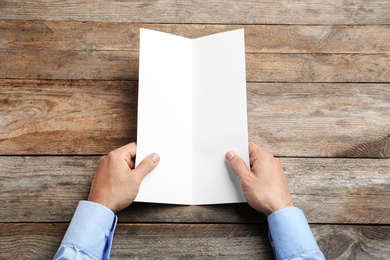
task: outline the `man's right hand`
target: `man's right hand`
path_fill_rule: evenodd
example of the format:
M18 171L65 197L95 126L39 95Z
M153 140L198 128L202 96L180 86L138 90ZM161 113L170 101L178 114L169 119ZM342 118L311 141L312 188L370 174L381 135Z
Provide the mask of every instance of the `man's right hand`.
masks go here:
M250 141L249 145L250 153L250 163L252 168L248 169L244 161L233 151L227 152L225 157L229 165L238 178L241 185L244 196L249 204L251 206L255 209L267 215L267 216L276 211L283 208L293 206L293 202L289 192L287 182L280 161L267 151Z

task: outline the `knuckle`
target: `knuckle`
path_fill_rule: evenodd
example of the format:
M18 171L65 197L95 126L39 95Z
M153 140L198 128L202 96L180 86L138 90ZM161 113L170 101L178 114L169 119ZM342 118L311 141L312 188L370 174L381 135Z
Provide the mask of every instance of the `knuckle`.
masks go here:
M131 150L132 149L136 149L136 143L135 142L131 142L130 145Z
M263 158L268 161L273 161L275 159L273 155L271 153L267 152L268 153L264 153Z
M118 156L118 152L114 150L114 151L109 152L106 157L107 157L108 160L112 160L117 158Z

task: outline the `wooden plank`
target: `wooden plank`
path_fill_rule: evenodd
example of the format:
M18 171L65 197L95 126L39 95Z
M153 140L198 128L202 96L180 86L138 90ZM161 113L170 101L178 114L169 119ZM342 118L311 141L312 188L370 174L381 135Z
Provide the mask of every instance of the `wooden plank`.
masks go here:
M205 225L170 225L166 226L142 225L124 225L119 227L114 240L112 257L122 259L127 256L136 257L147 257L151 255L156 255L168 257L184 257L188 258L201 257L219 257L263 259L274 259L268 240L268 235L266 227L261 225L233 225L207 224ZM385 259L390 253L388 246L390 239L390 226L344 226L312 225L311 227L320 247L327 259L342 259L354 255L358 259ZM134 234L146 237L134 238ZM127 246L129 240L133 242L131 246Z
M337 25L333 26L305 25L248 25L176 24L147 24L113 23L75 22L49 21L28 21L0 20L0 50L27 50L34 51L38 50L101 51L107 51L118 50L139 52L139 28L146 28L175 34L191 38L195 38L215 33L244 28L246 36L245 43L247 53L361 53L390 53L390 27L385 25L365 25L355 26Z
M366 159L300 158L281 158L281 162L285 170L295 205L301 208L305 212L310 223L325 223L390 224L390 175L390 160ZM0 158L0 219L4 222L35 222L70 221L78 201L87 198L91 182L97 167L99 157L64 157L60 156L46 157L5 156ZM183 206L136 203L119 214L120 222L179 222L202 223L264 223L266 218L245 204L236 204L205 206Z
M265 225L242 225L200 224L173 224L164 225L144 224L142 225L122 225L118 231L118 239L113 244L113 258L122 259L126 257L147 257L152 254L160 257L177 258L184 257L189 259L196 257L233 257L252 258L260 256L267 259L272 258L272 250L269 244ZM132 246L122 247L127 242L131 240Z
M388 84L303 84L247 83L249 137L279 156L318 157L353 157L390 158L390 97ZM0 154L105 154L114 149L136 139L137 109L137 81L98 81L0 80ZM48 142L52 145L40 145Z
M13 224L6 224L0 223L0 259L52 259L59 246L67 228L67 224L52 224L48 223L32 224L23 223Z
M0 78L7 78L40 79L82 79L105 80L134 80L138 78L138 53L123 51L54 51L0 51L0 56L2 56L2 60L0 68Z
M116 82L100 81L22 81L2 80L0 84L0 143L2 154L105 154L114 149L136 139L137 109L137 82L116 81Z
M247 80L258 82L390 82L390 71L386 68L390 67L390 54L298 54L248 53L246 57L247 73ZM120 51L0 51L2 58L0 69L0 78L25 79L83 79L106 80L138 80L138 52Z
M314 223L387 223L390 221L385 215L390 215L390 179L390 160L348 159L314 159L282 158L281 162L285 171L289 185L289 188L294 200L295 205L303 209L309 222Z
M73 0L64 2L59 0L20 1L4 0L1 4L0 19L27 20L51 20L74 21L119 22L166 23L219 23L242 24L390 24L390 8L387 1L373 0L368 2L363 0L349 1L328 0L326 1L316 0L308 2L296 1L250 1L218 0L193 2L189 3L184 0L176 0L147 2L143 1L93 1L81 0L77 1Z
M217 257L232 258L250 258L273 259L272 252L267 235L267 229L266 225L232 224L119 224L116 229L111 254L111 259L136 258L168 258L172 259L213 258ZM329 225L310 225L321 250L327 259L346 259L352 256L356 259L385 259L390 253L388 245L390 241L390 226ZM33 259L51 259L55 253L65 232L67 225L62 223L54 224L41 223L37 224L1 224L0 225L0 259L24 258Z
M322 157L357 157L390 158L390 98L389 85L381 84L256 84L249 83L247 87L247 98L249 133L250 138L279 156Z
M319 246L324 254L326 259L386 259L390 254L390 250L388 246L390 238L390 226L369 226L337 225L333 226L323 225L311 225L311 228Z
M387 69L390 65L390 55L386 54L369 54L371 55L351 54L260 54L246 54L247 78L248 81L264 82L390 82L390 73Z

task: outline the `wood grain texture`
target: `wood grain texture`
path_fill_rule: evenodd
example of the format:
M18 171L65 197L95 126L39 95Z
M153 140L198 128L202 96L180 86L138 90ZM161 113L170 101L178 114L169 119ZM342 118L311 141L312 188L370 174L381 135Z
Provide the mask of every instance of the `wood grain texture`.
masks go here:
M0 51L2 57L2 61L0 69L0 78L6 78L41 79L80 79L103 80L133 80L138 78L138 53L122 51L36 51L32 52L28 51Z
M0 21L0 35L4 35L0 40L0 53L2 57L0 71L0 78L31 79L71 79L134 80L138 79L138 61L139 27L156 29L189 37L197 37L241 27L232 25L178 25L172 24L164 25L64 22L42 21ZM248 81L269 82L389 82L390 76L387 69L390 65L390 34L388 26L258 26L246 25L247 65L247 77Z
M118 224L115 234L111 254L111 259L124 259L155 258L158 254L159 258L181 259L206 258L220 258L273 259L272 252L267 235L267 229L266 225L234 224ZM390 253L388 246L390 242L390 227L349 225L310 225L321 250L327 259L385 259ZM67 224L0 224L0 259L51 259L61 242L61 238L65 232Z
M267 259L272 259L272 250L269 244L265 225L242 225L200 224L191 224L161 225L145 224L143 225L122 225L120 230L118 230L118 238L113 244L112 250L117 252L112 254L112 258L122 259L128 257L139 257L141 258L148 257L153 251L153 255L157 255L161 258L183 258L190 259L198 257L206 257L211 258L215 257L242 258L250 258L263 257ZM124 248L120 245L131 242L132 246Z
M295 204L305 212L309 223L325 223L390 224L390 175L390 165L389 160L360 159L290 158L281 158L281 162L284 168ZM0 219L4 222L46 222L69 221L79 200L86 199L92 179L97 167L99 157L42 157L8 156L0 158ZM119 213L120 222L155 222L228 223L265 223L265 218L245 204L236 204L205 206L183 206L136 203L127 209Z
M66 231L68 224L52 224L48 223L32 224L21 223L15 224L6 224L0 223L0 259L52 259L61 243L62 238Z
M118 81L114 82L88 81L22 81L2 80L0 84L0 141L2 148L2 154L105 154L114 149L136 139L137 109L137 82L130 82Z
M390 24L390 8L387 1L373 0L368 2L363 0L347 1L329 0L325 1L317 0L308 2L296 1L249 1L219 0L190 2L183 0L155 1L93 1L81 0L77 1L73 0L64 2L59 0L20 1L10 0L1 0L0 5L0 19L33 20L93 21L100 22L132 22L155 23L218 23L241 24Z
M86 198L100 155L136 139L139 28L148 28L193 38L229 30L245 28L249 137L281 158L295 205L303 209L319 245L327 259L388 259L390 254L390 94L390 6L387 0L240 1L228 0L192 1L178 0L156 1L130 1L42 0L32 1L0 0L0 259L51 259L58 247L79 200ZM178 259L273 259L267 236L266 218L245 203L203 206L183 206L141 203L135 203L120 213L111 259L151 259L155 258Z
M388 84L305 84L247 83L249 138L265 147L278 156L321 157L351 157L390 158L390 97ZM114 149L136 139L137 109L137 81L81 81L19 80L0 80L0 154L105 154Z
M390 98L389 85L383 84L275 84L266 83L262 84L248 83L247 88L247 98L249 133L249 137L275 154L281 156L318 157L357 157L390 158Z
M247 74L246 75L248 81L263 82L390 82L390 73L387 69L390 65L390 54L372 54L368 55L352 54L248 54L246 57Z
M0 20L0 50L27 50L34 51L38 50L53 51L109 51L118 50L139 52L139 31L141 27L179 35L190 38L195 38L226 31L244 28L245 32L245 45L247 53L338 53L342 54L353 53L371 54L376 53L390 53L390 27L385 25L336 25L332 26L328 25L323 26L317 25L246 25L180 24L149 24L81 22Z
M326 259L387 259L390 254L390 250L388 246L390 238L390 226L361 226L339 225L332 226L322 225L310 225L319 246L321 250L324 254Z
M262 53L248 53L246 56L247 80L257 82L390 82L390 71L386 68L390 67L390 54L284 54ZM17 51L0 51L2 58L0 69L0 78L19 79L70 79L119 80L138 80L138 52L124 51L28 51Z

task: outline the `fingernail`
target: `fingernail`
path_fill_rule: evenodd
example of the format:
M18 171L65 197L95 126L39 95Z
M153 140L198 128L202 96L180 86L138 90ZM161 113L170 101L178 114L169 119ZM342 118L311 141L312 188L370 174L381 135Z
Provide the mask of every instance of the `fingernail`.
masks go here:
M225 156L226 160L230 161L235 155L236 154L232 151L228 151L230 152L227 152Z
M155 163L160 161L160 156L158 154L154 153L150 155L151 158Z

